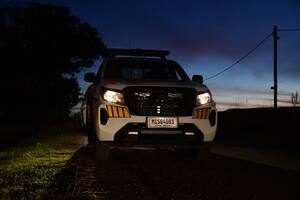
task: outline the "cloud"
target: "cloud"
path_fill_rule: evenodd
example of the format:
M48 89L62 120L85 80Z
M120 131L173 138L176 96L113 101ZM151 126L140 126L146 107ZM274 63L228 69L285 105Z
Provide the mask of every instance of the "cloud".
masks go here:
M195 58L204 57L210 55L232 58L236 56L235 52L230 48L230 42L229 38L224 38L221 33L216 32L216 33L209 32L205 32L199 33L199 36L194 36L187 33L181 33L171 32L165 35L165 38L168 39L166 43L170 48L177 52L182 56L188 58Z
M108 29L102 31L109 32L108 39L111 40L115 40L124 43L123 39L132 40L133 46L141 48L165 48L185 58L192 59L211 55L224 57L235 58L240 55L240 51L245 49L238 47L242 45L244 37L238 37L216 25L212 26L213 22L211 19L201 20L194 17L187 17L187 13L181 17L181 14L169 11L164 12L161 10L157 12L143 8L144 13L138 10L127 15L124 13L121 17L119 13L115 13L117 16L112 17L115 23L121 23L116 26L112 26Z
M299 82L300 78L300 63L298 63L295 65L290 67L284 68L281 70L282 74L278 74L285 77L288 78L296 80L298 80ZM300 87L300 82L299 85Z
M212 84L211 83L211 87L214 88L215 93L219 93L223 95L224 93L227 94L243 95L248 96L252 98L259 96L263 96L261 97L273 95L273 92L270 90L259 88L254 88L244 87L229 85ZM278 90L278 95L285 96L290 96L292 92L281 90L279 92Z

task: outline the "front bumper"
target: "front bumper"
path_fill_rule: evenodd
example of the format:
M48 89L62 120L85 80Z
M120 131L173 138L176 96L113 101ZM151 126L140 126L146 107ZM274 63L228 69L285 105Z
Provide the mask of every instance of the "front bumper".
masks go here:
M125 107L121 107L120 111L123 110L123 116L112 117L108 106L119 106L117 105L100 104L94 115L94 123L97 137L99 141L108 142L113 142L121 144L133 143L134 144L160 145L168 144L166 145L176 144L188 146L198 145L203 142L212 142L215 136L217 124L217 112L214 104L199 107L194 110L193 116L178 116L178 128L174 129L150 129L146 127L147 116L128 115L125 116L124 111L129 108Z

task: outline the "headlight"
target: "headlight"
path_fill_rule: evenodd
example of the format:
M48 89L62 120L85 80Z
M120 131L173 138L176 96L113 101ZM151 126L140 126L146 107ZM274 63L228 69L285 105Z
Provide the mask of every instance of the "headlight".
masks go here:
M207 92L205 93L204 93L197 95L196 101L196 105L203 105L211 102L211 95Z
M121 93L108 90L104 93L103 97L104 99L105 100L109 102L121 104L124 104L124 97L122 93L121 95Z

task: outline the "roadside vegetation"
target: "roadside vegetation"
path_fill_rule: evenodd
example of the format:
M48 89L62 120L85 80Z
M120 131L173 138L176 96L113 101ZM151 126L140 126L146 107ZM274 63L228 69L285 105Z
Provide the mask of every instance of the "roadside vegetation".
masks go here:
M13 147L0 152L0 199L44 199L51 191L55 191L55 185L54 180L64 168L67 162L80 147L83 144L73 135L65 135L67 136L61 135L50 140L42 140L34 145L29 146Z

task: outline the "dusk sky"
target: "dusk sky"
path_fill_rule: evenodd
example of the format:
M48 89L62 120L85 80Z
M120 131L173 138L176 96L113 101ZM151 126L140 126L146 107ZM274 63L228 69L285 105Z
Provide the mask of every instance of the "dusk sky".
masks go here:
M32 1L42 3L51 3L69 7L73 15L80 17L82 21L88 22L98 30L105 43L109 47L159 49L171 50L169 58L175 60L183 66L190 76L194 74L202 74L206 78L211 76L229 66L255 46L265 37L272 32L273 26L277 25L279 29L300 28L300 1L295 0L269 1L256 0L248 1L221 1L213 0L207 1L193 0L178 1L164 0L138 1L139 0L121 1L109 0L105 1L55 0ZM245 107L252 106L272 106L273 92L269 89L273 84L273 39L271 36L261 47L243 61L230 70L215 78L205 82L211 90L214 98L219 104L219 108L225 106L241 106ZM300 32L279 32L280 39L278 43L278 70L279 100L283 102L278 105L292 105L282 103L286 101L290 101L292 92L300 91ZM16 1L0 0L1 4L11 5L16 4L22 5L26 1ZM87 85L82 80L82 73L78 76L83 92ZM84 71L97 71L98 65Z

